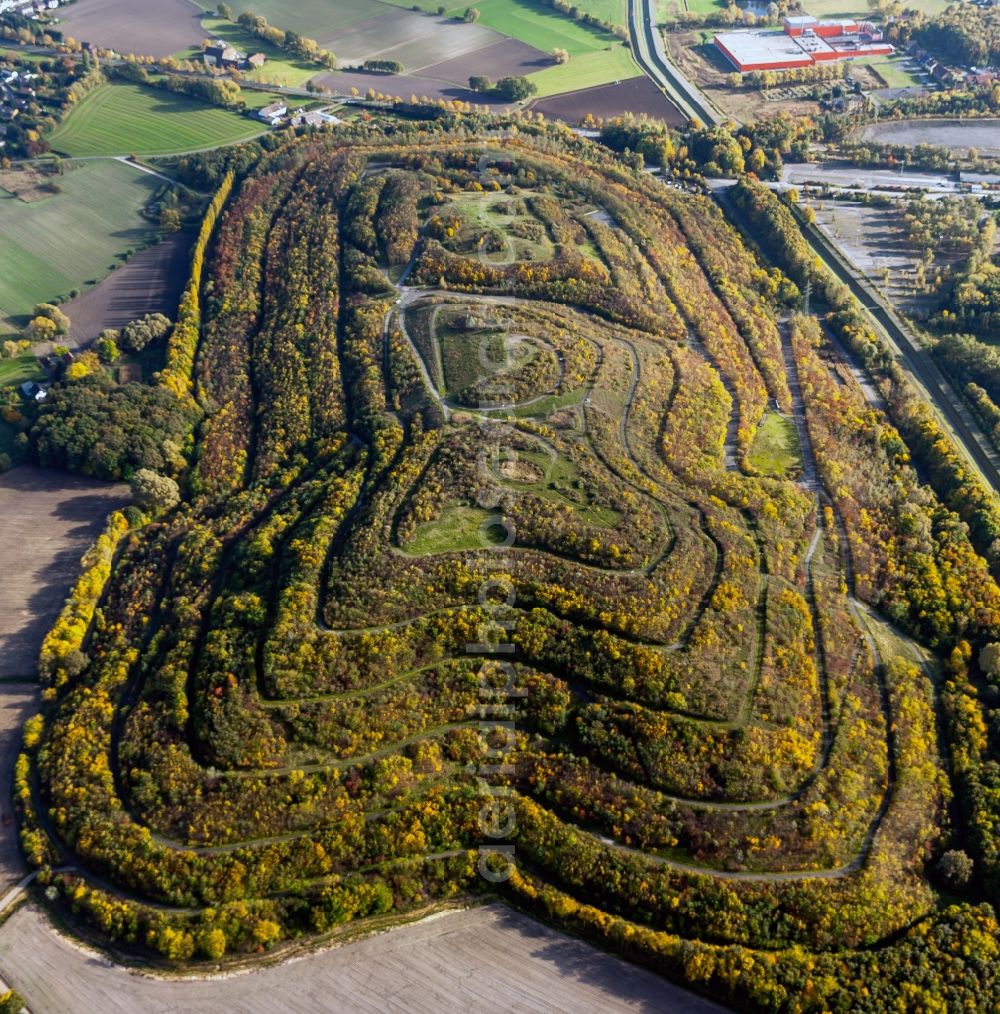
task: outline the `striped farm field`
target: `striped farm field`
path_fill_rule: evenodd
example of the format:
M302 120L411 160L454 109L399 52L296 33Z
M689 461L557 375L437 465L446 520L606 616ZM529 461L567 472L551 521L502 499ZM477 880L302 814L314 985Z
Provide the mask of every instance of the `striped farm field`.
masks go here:
M260 124L237 113L207 105L166 91L129 84L104 84L88 94L50 137L51 146L56 151L72 157L136 154L148 156L169 154L211 148L248 139L263 132Z
M68 295L72 289L83 289L106 275L125 251L144 246L154 239L158 231L140 213L162 183L157 178L113 159L78 164L59 177L60 192L41 200L24 202L0 189L0 325L0 334L12 332L26 323L34 304Z

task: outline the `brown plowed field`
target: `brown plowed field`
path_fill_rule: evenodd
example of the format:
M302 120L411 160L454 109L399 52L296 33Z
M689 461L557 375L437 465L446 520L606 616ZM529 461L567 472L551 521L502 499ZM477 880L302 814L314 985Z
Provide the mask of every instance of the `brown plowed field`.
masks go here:
M0 677L34 678L37 673L37 656L43 637L53 623L79 571L79 559L94 540L110 511L130 501L128 487L25 466L0 475L0 549L5 577L0 585Z
M0 895L15 884L24 874L25 866L18 844L12 797L12 769L22 741L21 731L24 721L38 709L38 687L27 684L0 683Z
M190 0L80 0L59 10L60 30L81 42L88 41L104 47L110 47L122 54L150 55L160 57L171 55L200 42L204 35L200 21L201 10Z
M643 114L660 119L673 126L685 126L686 120L680 112L658 88L644 75L612 84L603 85L544 98L534 102L531 109L542 112L548 119L561 120L572 125L579 124L589 112L596 119L613 117L628 112Z
M370 88L377 93L408 100L412 94L420 98L453 100L488 105L495 109L507 108L508 103L492 101L489 97L472 92L469 88L426 76L395 75L342 71L314 78L317 83L342 95L350 95L352 86L357 88L361 96L365 96Z
M174 319L182 290L188 276L189 254L194 234L179 231L153 247L141 251L97 285L61 307L71 319L70 344L79 346L89 343L105 328L118 328L147 313L160 312Z
M505 76L527 75L554 64L552 58L538 49L514 39L502 39L473 53L435 63L421 70L422 76L449 81L465 86L470 76L483 75L495 81Z
M678 1014L724 1014L724 1009L642 970L497 904L435 917L347 945L242 975L206 980L157 980L134 974L76 946L55 933L36 906L21 907L0 929L0 973L24 995L32 1014L174 1014L264 1014L293 1011L297 1014L504 1014L539 1014L642 1011Z

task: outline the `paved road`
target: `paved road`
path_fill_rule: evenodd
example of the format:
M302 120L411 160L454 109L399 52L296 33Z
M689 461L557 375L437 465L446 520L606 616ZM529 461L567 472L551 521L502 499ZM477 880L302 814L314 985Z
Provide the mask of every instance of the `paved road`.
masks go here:
M790 164L784 167L778 187L783 188L822 184L864 192L905 188L919 188L930 195L952 195L963 192L959 183L948 174L920 171L901 172L855 167L834 162Z
M684 115L705 125L715 125L725 122L727 118L720 114L698 88L691 82L668 60L661 35L656 26L654 0L628 0L629 30L633 54L638 64L654 83L663 90Z

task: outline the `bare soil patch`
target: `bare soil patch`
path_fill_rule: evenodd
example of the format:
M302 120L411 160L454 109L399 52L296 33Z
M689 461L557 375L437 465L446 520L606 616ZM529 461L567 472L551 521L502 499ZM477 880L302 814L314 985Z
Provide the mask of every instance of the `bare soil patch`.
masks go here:
M449 81L463 86L467 85L470 76L482 75L495 80L507 76L527 75L554 64L553 59L546 53L518 40L502 38L500 40L474 52L433 64L420 71L423 76Z
M455 100L488 106L494 110L507 108L509 103L493 100L489 97L472 91L467 87L422 75L392 75L351 71L340 71L314 78L317 83L341 95L350 96L352 88L356 88L362 97L371 90L377 94L409 100L412 95L420 99L425 97L433 101L440 99L451 101Z
M554 1011L669 1011L673 1014L722 1014L723 1008L641 969L498 904L441 915L331 950L237 976L204 980L166 980L145 978L81 949L55 933L38 907L21 907L0 929L0 965L4 978L22 993L34 1014L165 1014L183 1009L188 1014L215 1014L219 1011L259 1014L290 1010L303 1014L380 1014L401 1010L416 1014L508 1014L550 1014Z
M189 0L78 0L80 2L60 8L60 30L81 42L88 41L100 46L109 47L124 55L130 53L160 57L171 55L201 41L204 34L200 21L201 9Z
M499 470L501 476L508 480L521 483L539 483L544 477L544 473L539 467L530 462L522 460L508 461L501 462Z
M24 466L0 476L0 544L5 574L0 590L0 677L34 678L37 674L37 656L43 637L53 623L79 571L79 560L101 529L109 512L129 502L128 487Z
M154 246L138 252L125 264L95 286L62 306L71 319L69 345L82 346L94 340L104 328L118 328L147 313L160 312L174 320L180 296L189 273L189 254L194 234L187 231L176 233Z
M4 892L15 884L26 872L24 860L20 852L13 802L12 770L22 742L22 727L25 720L38 710L38 687L30 684L0 683L0 893Z
M644 75L613 84L603 85L544 98L535 102L532 108L543 113L547 118L562 120L570 124L580 124L589 112L596 119L613 117L626 112L632 112L660 119L674 126L686 125L686 119L661 91Z
M855 266L876 284L895 305L906 313L919 319L927 316L935 301L918 289L915 270L922 254L907 240L903 222L904 205L900 203L884 207L844 201L823 200L811 196L804 199L815 212L817 224L831 237ZM957 261L959 255L938 250L934 260L926 269L926 279L933 279L938 271Z
M53 177L31 168L5 170L0 176L0 188L27 203L44 199L53 193L49 188L57 180Z

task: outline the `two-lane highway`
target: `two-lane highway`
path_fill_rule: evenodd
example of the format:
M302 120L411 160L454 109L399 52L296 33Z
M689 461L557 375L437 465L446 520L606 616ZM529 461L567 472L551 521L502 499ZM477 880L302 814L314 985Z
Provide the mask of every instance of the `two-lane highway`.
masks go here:
M716 125L726 121L726 117L719 113L699 89L693 84L668 60L662 38L656 27L653 0L628 0L629 30L633 54L638 64L657 86L663 89L671 100L688 119L700 121L703 125Z

